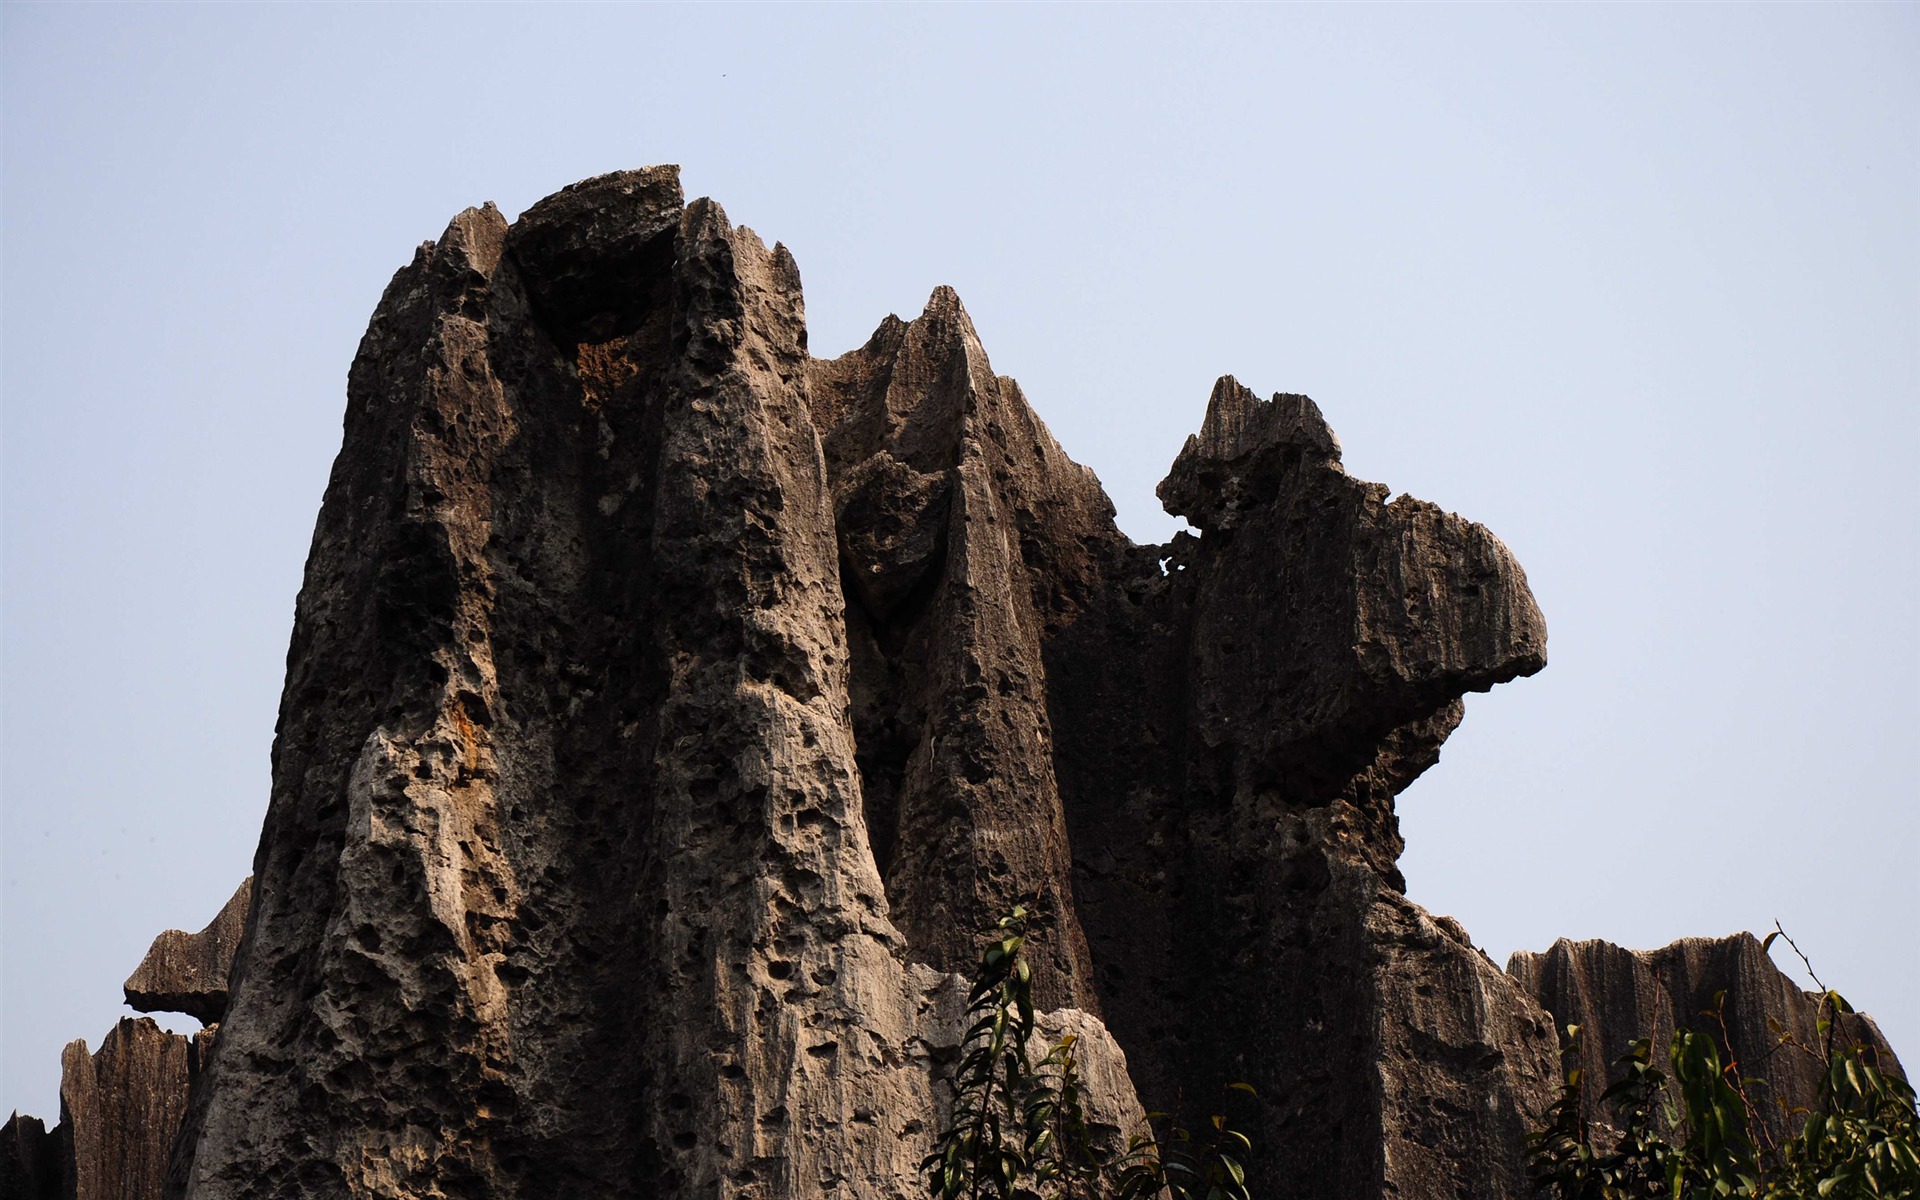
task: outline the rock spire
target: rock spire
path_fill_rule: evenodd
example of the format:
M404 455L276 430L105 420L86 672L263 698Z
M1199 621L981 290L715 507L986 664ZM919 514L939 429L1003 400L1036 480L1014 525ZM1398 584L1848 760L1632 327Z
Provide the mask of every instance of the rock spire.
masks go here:
M1314 401L1222 380L1158 494L1196 529L1163 547L1131 544L1093 474L1067 457L1012 379L998 375L952 289L837 359L811 357L796 262L656 167L586 179L508 220L490 205L462 212L387 285L348 376L346 422L300 590L255 875L202 934L165 933L126 985L129 1004L217 1021L192 1040L129 1019L95 1055L69 1050L72 1099L56 1132L16 1116L0 1149L9 1194L236 1200L579 1197L907 1200L943 1117L978 931L1019 899L1046 912L1031 953L1043 1027L1079 1037L1095 1124L1111 1140L1140 1129L1143 1108L1205 1107L1232 1080L1259 1090L1246 1118L1264 1196L1524 1197L1523 1137L1559 1081L1554 1014L1649 994L1644 957L1561 946L1504 974L1452 923L1404 897L1393 799L1436 760L1465 696L1542 669L1546 631L1519 564L1486 528L1345 473L1338 442Z

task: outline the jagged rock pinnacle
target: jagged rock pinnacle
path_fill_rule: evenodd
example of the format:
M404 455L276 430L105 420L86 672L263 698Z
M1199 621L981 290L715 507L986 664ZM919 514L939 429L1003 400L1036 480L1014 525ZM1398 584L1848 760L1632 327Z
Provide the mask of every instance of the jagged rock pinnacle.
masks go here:
M956 292L939 286L914 320L885 319L864 346L827 362L809 356L798 265L656 166L575 183L508 222L491 204L465 211L393 276L349 373L344 439L319 515L297 608L250 908L242 892L202 935L166 934L128 984L129 1000L220 1020L193 1043L123 1026L114 1045L151 1045L154 1097L138 1128L81 1130L145 1172L122 1195L187 1197L613 1197L907 1200L941 1122L978 931L1017 901L1037 899L1045 916L1030 949L1044 1027L1078 1036L1094 1122L1110 1140L1137 1131L1150 1104L1205 1106L1230 1079L1256 1085L1253 1170L1289 1193L1334 1199L1526 1195L1522 1136L1557 1084L1554 1020L1530 992L1403 895L1394 797L1436 761L1465 695L1543 668L1546 630L1518 563L1484 527L1347 475L1329 424L1304 395L1263 400L1225 376L1158 494L1201 532L1158 547L1129 543L1093 473L1068 458L1012 379L997 375ZM39 1180L52 1135L17 1119L4 1169ZM73 1076L107 1079L81 1054Z

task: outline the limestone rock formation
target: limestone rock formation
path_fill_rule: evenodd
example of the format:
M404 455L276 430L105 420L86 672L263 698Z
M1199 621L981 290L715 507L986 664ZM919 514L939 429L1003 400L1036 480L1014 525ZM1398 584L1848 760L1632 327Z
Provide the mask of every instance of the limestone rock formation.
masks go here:
M1544 666L1545 629L1518 565L1485 529L1344 473L1336 440L1310 399L1284 395L1262 402L1229 377L1216 384L1202 430L1182 451L1160 495L1201 531L1164 549L1132 553L1130 572L1109 579L1091 613L1048 646L1047 669L1081 918L1090 942L1103 1009L1146 1096L1213 1097L1231 1080L1252 1081L1263 1095L1253 1132L1263 1173L1308 1196L1523 1195L1526 1181L1516 1148L1532 1114L1550 1099L1556 1075L1551 1021L1489 961L1402 896L1392 798L1430 765L1461 714L1459 697Z
M970 967L978 932L1023 896L1046 895L1054 925L1035 940L1036 994L1042 1004L1070 1004L1097 1011L1091 963L1074 911L1070 851L1054 768L1043 652L1046 637L1079 614L1101 581L1102 566L1125 552L1110 502L1091 473L1066 457L1011 379L996 376L957 294L941 287L911 324L889 317L862 348L812 369L811 401L832 482L851 660L852 721L870 835L890 904L916 958L950 971Z
M139 967L123 986L127 1005L139 1012L178 1012L192 1016L206 1025L220 1021L228 1000L228 975L244 929L252 882L250 878L243 882L209 925L196 934L169 929L157 937Z
M57 1140L46 1128L42 1119L14 1112L0 1132L0 1195L10 1200L59 1200L62 1195L61 1157Z
M145 1018L121 1020L92 1054L83 1040L69 1044L62 1055L61 1120L51 1132L36 1118L14 1115L0 1140L0 1200L39 1198L67 1200L159 1200L170 1188L178 1194L177 1156L184 1119L196 1095L218 1034L213 1023L189 1036L171 1033ZM206 1022L217 1021L225 1005L227 980L244 927L250 883L246 881L202 933L191 935L172 929L159 935L126 987L128 1005L145 1012L184 1012Z
M703 200L683 206L672 169L589 180L533 207L511 227L491 207L464 213L389 286L350 375L346 441L324 503L298 611L251 925L196 1129L187 1192L196 1197L326 1195L909 1195L934 1130L934 1047L954 1040L934 1001L948 978L909 956L870 849L849 709L847 631L830 481L809 407L810 364L795 264Z
M221 1023L125 1086L187 1108L165 1190L191 1199L596 1197L895 1200L923 1193L918 1167L944 1117L978 931L1018 900L1038 900L1047 917L1030 944L1043 1030L1078 1038L1094 1124L1113 1143L1142 1127L1141 1102L1203 1114L1233 1080L1260 1092L1244 1114L1262 1194L1335 1200L1526 1195L1521 1137L1558 1082L1552 993L1523 986L1403 895L1394 797L1436 761L1464 697L1543 667L1546 630L1518 564L1483 527L1346 474L1330 427L1305 396L1261 398L1224 377L1159 494L1195 528L1164 547L1132 545L1094 475L1068 458L1011 379L998 375L951 289L834 360L809 356L797 265L660 167L587 179L508 221L490 205L463 212L387 286L349 373L343 445L327 487L298 602L254 881L202 935L165 934L127 987L130 1003L184 1006ZM40 1162L34 1129L15 1121L13 1161Z
M193 1046L190 1038L163 1030L149 1018L124 1018L109 1032L97 1052L89 1054L85 1041L71 1042L62 1055L61 1122L58 1131L66 1194L77 1200L159 1200L178 1132L188 1104Z
M1558 941L1546 952L1513 954L1507 969L1563 1026L1579 1026L1578 1061L1583 1070L1583 1097L1592 1113L1606 1113L1599 1094L1605 1089L1611 1064L1637 1038L1650 1037L1656 1050L1664 1050L1678 1025L1720 1036L1745 1074L1766 1078L1770 1093L1754 1096L1755 1111L1776 1145L1797 1134L1805 1121L1792 1111L1809 1110L1817 1103L1827 1039L1818 1029L1819 997L1803 990L1774 965L1760 941L1747 932L1717 939L1687 938L1655 951L1632 951L1602 940ZM1836 1046L1865 1045L1881 1069L1903 1075L1899 1060L1869 1016L1843 1013L1833 1031Z

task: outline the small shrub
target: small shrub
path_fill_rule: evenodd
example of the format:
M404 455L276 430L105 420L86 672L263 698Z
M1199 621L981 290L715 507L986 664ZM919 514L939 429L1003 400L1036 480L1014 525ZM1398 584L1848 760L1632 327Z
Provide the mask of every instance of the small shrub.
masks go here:
M987 936L969 995L966 1030L952 1086L951 1118L923 1165L933 1200L1138 1200L1166 1196L1174 1200L1249 1200L1243 1159L1252 1142L1220 1113L1198 1132L1174 1125L1165 1113L1149 1114L1149 1129L1132 1135L1123 1152L1105 1153L1095 1146L1087 1121L1073 1035L1062 1037L1036 1063L1030 1049L1036 1026L1030 970L1023 953L1035 909L1019 904ZM1237 1082L1230 1088L1252 1093L1252 1087ZM1164 1136L1153 1133L1155 1120L1165 1128Z

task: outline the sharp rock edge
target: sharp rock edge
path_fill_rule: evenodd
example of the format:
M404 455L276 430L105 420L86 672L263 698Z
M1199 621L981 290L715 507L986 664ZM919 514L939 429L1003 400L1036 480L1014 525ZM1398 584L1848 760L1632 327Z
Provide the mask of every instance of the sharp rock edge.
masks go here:
M1760 1020L1800 1020L1808 1003L1743 942L1684 943L1652 956L1581 942L1496 969L1453 922L1405 899L1393 798L1436 761L1465 696L1544 667L1545 624L1508 549L1483 527L1345 473L1337 440L1313 401L1221 381L1158 494L1199 532L1146 548L1127 541L1095 476L1066 456L1012 379L997 375L957 294L940 287L913 321L887 317L864 346L829 361L809 356L797 265L657 167L583 180L508 221L490 205L464 212L393 276L350 371L343 445L328 485L299 597L256 873L203 933L164 933L126 986L129 1004L210 1022L194 1039L124 1020L95 1054L69 1047L59 1127L15 1115L0 1150L7 1195L133 1198L833 1197L905 1200L942 1119L977 932L1018 899L1041 897L1047 917L1031 948L1045 1031L1079 1038L1096 1127L1114 1141L1141 1128L1141 1101L1200 1110L1235 1079L1260 1090L1248 1119L1263 1194L1333 1198L1526 1196L1521 1137L1557 1087L1556 1017L1620 1034L1731 979Z

